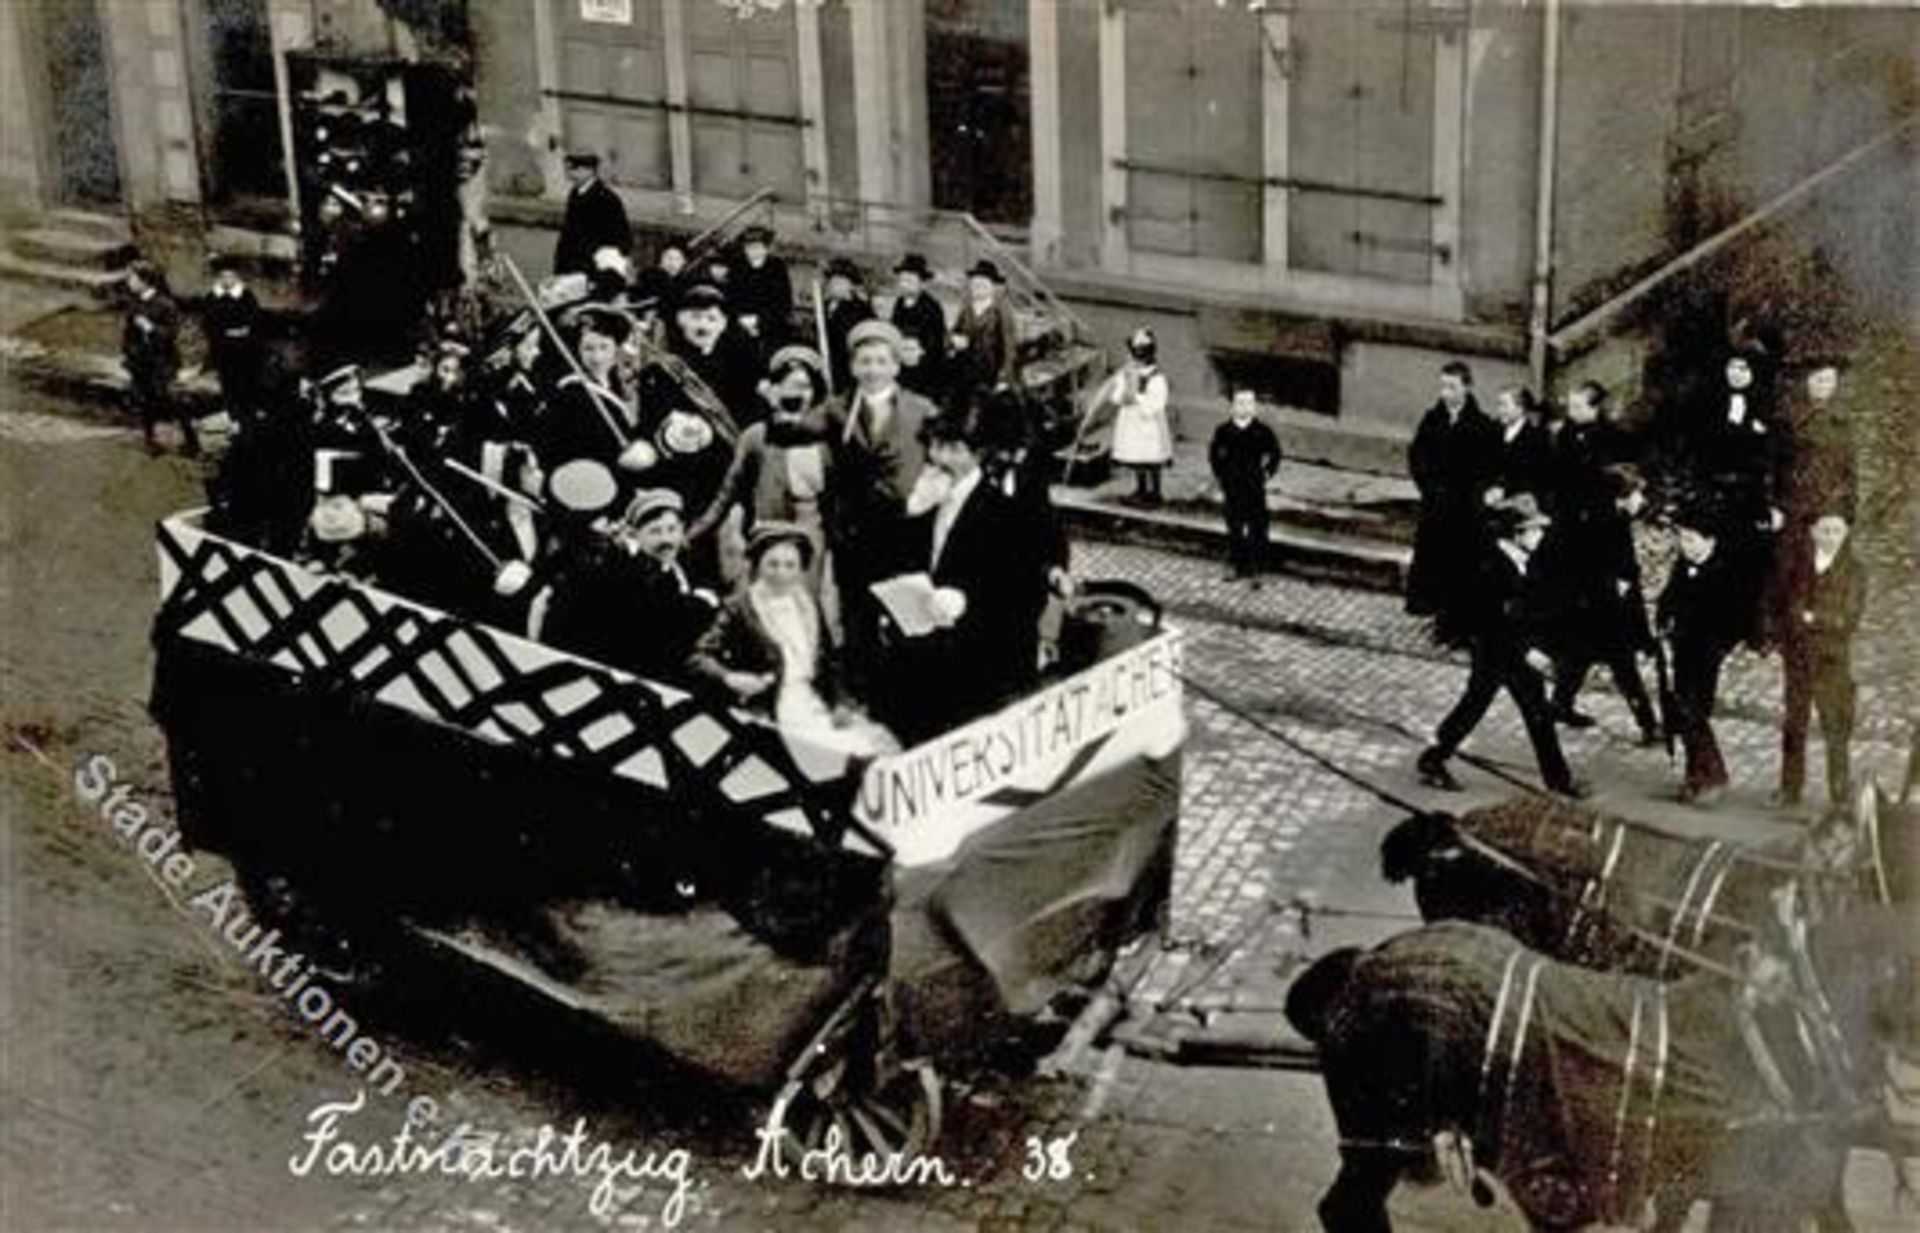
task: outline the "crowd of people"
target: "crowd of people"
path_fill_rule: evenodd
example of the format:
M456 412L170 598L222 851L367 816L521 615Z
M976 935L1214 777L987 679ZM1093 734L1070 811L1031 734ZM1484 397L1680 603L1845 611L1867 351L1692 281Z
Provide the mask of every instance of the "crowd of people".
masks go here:
M857 747L921 738L991 708L1033 683L1047 597L1070 592L1066 539L1047 497L1051 460L1020 390L1015 313L992 263L973 265L954 319L929 288L935 272L919 253L900 258L883 315L850 260L831 260L806 304L765 227L750 227L728 248L665 243L637 270L625 210L589 155L576 155L552 275L539 294L488 321L439 324L412 388L375 395L352 363L307 375L294 398L265 388L261 308L234 265L218 262L202 307L209 357L238 432L213 482L215 515L240 536L652 678L690 683ZM1683 801L1710 805L1729 781L1712 724L1722 662L1741 643L1783 657L1786 708L1777 799L1800 802L1810 721L1820 717L1831 800L1846 800L1854 703L1848 646L1862 608L1866 575L1846 543L1857 513L1853 447L1835 357L1802 359L1791 391L1768 351L1747 349L1683 383L1646 433L1623 432L1607 389L1585 380L1555 409L1511 385L1483 412L1466 364L1448 363L1408 450L1421 507L1405 605L1472 658L1467 687L1415 764L1425 783L1457 788L1447 764L1502 690L1517 703L1548 788L1581 797L1556 729L1592 726L1578 699L1594 667L1605 666L1647 745L1684 748ZM1234 576L1257 577L1268 539L1266 490L1283 457L1248 388L1234 388L1207 455L1225 502ZM157 267L139 261L129 274L123 351L149 449L160 421L178 419L187 453L199 450L192 421L174 403L182 315ZM1113 410L1111 460L1135 474L1134 504L1156 505L1173 444L1155 338L1141 329L1098 397ZM1634 525L1655 519L1675 528L1677 561L1656 604L1646 603ZM1641 660L1652 655L1658 689L1649 691Z
M830 266L816 312L799 302L767 228L746 229L737 246L693 254L671 243L635 273L624 216L608 209L589 159L570 159L577 182L549 280L475 327L442 322L412 370L376 374L342 363L269 393L262 378L259 307L234 268L222 267L204 304L211 358L236 432L209 483L215 529L268 549L648 678L699 690L855 754L879 754L984 714L1037 684L1043 666L1042 613L1071 592L1067 541L1048 499L1049 461L1014 377L1013 315L996 270L984 262L967 272L968 296L950 325L921 256L902 258L891 315L876 314L848 263ZM157 270L143 264L130 281L126 352L147 433L172 410L180 317Z
M1638 726L1642 746L1680 745L1684 766L1678 799L1704 808L1720 797L1730 781L1712 723L1723 662L1741 644L1783 659L1785 711L1775 803L1792 808L1803 801L1809 721L1817 711L1826 749L1827 797L1837 807L1849 800L1854 697L1849 648L1864 605L1866 573L1847 543L1858 513L1853 440L1838 394L1842 363L1836 356L1808 356L1796 364L1797 389L1762 350L1737 350L1710 379L1695 381L1663 407L1650 430L1631 435L1620 427L1607 389L1592 380L1574 386L1557 415L1519 385L1500 390L1491 415L1481 410L1467 365L1451 361L1440 370L1438 400L1423 416L1409 450L1409 469L1420 495L1420 515L1406 598L1408 612L1431 618L1438 642L1468 649L1472 668L1465 690L1415 764L1424 783L1457 790L1448 762L1503 689L1519 708L1546 786L1563 796L1582 797L1589 788L1569 767L1556 729L1593 726L1578 700L1591 669L1604 664ZM1670 576L1651 607L1645 595L1635 525L1670 524L1676 548ZM1660 702L1657 708L1642 672L1642 656L1653 658Z

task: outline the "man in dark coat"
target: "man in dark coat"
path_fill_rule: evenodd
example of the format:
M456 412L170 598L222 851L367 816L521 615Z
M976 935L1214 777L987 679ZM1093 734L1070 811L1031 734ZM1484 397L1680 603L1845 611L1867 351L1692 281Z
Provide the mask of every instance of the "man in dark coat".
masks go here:
M599 177L599 156L588 153L570 153L564 162L570 186L553 261L553 274L593 273L593 253L606 246L617 250L623 257L630 253L634 242L626 210L618 194Z
M794 298L790 274L785 261L772 253L773 233L767 226L755 225L744 229L741 238L741 260L734 270L731 289L727 292L735 325L757 338L763 356L770 356L784 346L791 336Z
M1592 727L1594 719L1576 709L1578 690L1593 662L1607 662L1619 671L1628 667L1639 640L1622 641L1627 608L1623 607L1621 583L1632 549L1630 522L1618 507L1619 487L1611 468L1625 457L1625 444L1617 427L1607 418L1607 391L1595 380L1576 385L1566 400L1566 420L1552 440L1546 463L1546 490L1542 498L1555 521L1541 553L1539 576L1555 601L1552 619L1556 633L1557 681L1555 708L1557 721L1575 728ZM1644 702L1642 687L1627 694Z
M1851 521L1857 513L1858 489L1856 450L1850 409L1839 397L1841 362L1833 356L1810 359L1805 371L1804 394L1790 402L1785 440L1779 452L1780 474L1777 483L1788 528L1805 532L1819 513L1838 511Z
M1459 790L1446 764L1487 712L1496 695L1504 689L1518 706L1547 789L1574 798L1586 796L1587 787L1575 780L1561 750L1541 673L1551 665L1540 646L1545 641L1537 581L1529 575L1530 562L1551 522L1531 497L1521 496L1488 511L1492 526L1471 571L1463 571L1454 584L1466 599L1455 615L1470 640L1471 659L1468 682L1460 699L1439 724L1434 742L1420 754L1415 767L1423 783L1445 790Z
M1775 486L1782 515L1779 544L1766 598L1769 617L1783 634L1790 631L1790 591L1812 548L1810 529L1817 515L1830 511L1841 513L1851 525L1857 517L1858 489L1856 451L1850 408L1838 397L1842 364L1840 357L1822 355L1808 358L1801 394L1788 401L1776 454Z
M943 482L937 504L908 521L903 570L926 571L934 584L944 624L925 636L903 639L897 649L888 709L892 726L909 742L918 742L991 711L1033 684L1037 676L1038 614L1045 601L1046 579L1034 554L1014 551L1024 530L1016 507L988 480L982 468L983 418L975 408L938 416L926 426L928 457Z
M897 294L892 306L890 319L906 342L901 381L908 388L944 406L948 361L948 326L943 306L926 288L934 276L924 257L917 253L909 253L896 264Z
M861 273L857 265L845 258L834 258L826 265L823 295L824 342L833 391L837 394L845 394L852 389L849 337L855 327L875 316L861 282Z
M635 491L621 518L604 537L585 546L561 567L542 629L541 639L556 647L654 680L671 682L684 679L691 654L718 612L713 596L692 586L678 558L685 539L678 495L660 488Z
M667 335L668 348L721 400L734 424L743 426L763 418L765 408L756 388L765 365L757 358L755 345L743 335L731 317L731 301L713 285L702 283L689 287L678 299Z
M1497 437L1492 421L1479 409L1471 390L1471 372L1464 363L1450 361L1441 368L1439 400L1423 416L1408 450L1409 472L1422 498L1413 555L1408 577L1405 609L1415 615L1435 617L1435 637L1443 643L1454 643L1462 636L1450 602L1462 594L1461 582L1475 572L1484 544L1483 497L1492 473Z
M1813 710L1818 709L1826 752L1829 805L1845 808L1851 788L1850 743L1854 718L1854 685L1850 664L1850 644L1865 605L1867 575L1848 546L1849 520L1837 507L1815 519L1807 532L1811 548L1794 554L1798 563L1788 597L1787 619L1781 632L1785 673L1785 718L1783 723L1781 777L1776 801L1786 807L1799 804L1804 784L1807 732Z
M1559 598L1553 609L1556 639L1555 660L1554 713L1557 721L1573 728L1591 727L1595 720L1577 710L1578 695L1593 664L1605 664L1637 723L1643 747L1660 744L1661 730L1639 669L1638 654L1651 643L1632 524L1646 507L1645 483L1636 469L1623 463L1603 472L1611 491L1606 508L1590 512L1577 539L1581 556L1577 561L1560 560L1560 572L1547 581Z
M1496 400L1493 418L1497 429L1491 477L1485 500L1494 504L1527 492L1544 505L1548 504L1549 474L1554 439L1536 417L1531 393L1522 385L1503 388Z
M1716 801L1730 779L1711 724L1722 663L1751 625L1750 599L1740 593L1738 567L1722 548L1726 515L1708 500L1696 498L1677 520L1680 555L1657 604L1657 629L1671 647L1673 711L1667 718L1678 734L1685 752L1685 772L1678 799L1705 807Z
M1064 522L1050 500L1050 463L1039 439L1032 411L1015 391L1006 388L981 401L974 426L984 479L1011 502L1018 529L1014 541L1020 551L1018 561L1007 567L1044 580L1045 587L1022 592L1030 608L1017 626L1024 645L1015 658L1036 660L1050 596L1070 599L1075 589L1071 576L1071 547Z
M1002 273L992 261L979 260L967 272L967 294L952 328L952 382L956 396L964 398L976 391L985 392L1003 384L1019 387L1018 327Z

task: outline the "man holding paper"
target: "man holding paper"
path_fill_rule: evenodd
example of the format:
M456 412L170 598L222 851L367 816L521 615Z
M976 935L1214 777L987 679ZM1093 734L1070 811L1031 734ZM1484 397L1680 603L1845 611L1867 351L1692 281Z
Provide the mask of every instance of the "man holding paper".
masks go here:
M945 413L928 422L925 434L929 465L909 498L906 539L909 572L873 587L900 634L887 709L889 721L907 742L917 742L990 711L1033 684L1037 671L1037 627L1032 619L1034 593L1043 592L1047 581L1028 554L1020 552L1020 516L1011 501L993 485L982 481L979 412L970 408L966 413Z

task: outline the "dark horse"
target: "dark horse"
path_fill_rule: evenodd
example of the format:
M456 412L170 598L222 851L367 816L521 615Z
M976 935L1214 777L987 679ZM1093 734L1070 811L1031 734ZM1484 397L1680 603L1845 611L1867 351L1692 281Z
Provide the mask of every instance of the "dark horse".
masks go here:
M1341 1170L1318 1206L1321 1220L1332 1233L1387 1231L1386 1198L1403 1174L1433 1167L1436 1136L1470 1144L1477 1193L1492 1191L1484 1175L1499 1179L1536 1227L1557 1229L1608 1221L1677 1230L1695 1198L1713 1198L1712 1229L1796 1229L1809 1218L1828 1230L1848 1227L1832 1183L1862 1122L1876 1126L1888 1051L1914 1047L1914 930L1883 907L1859 908L1809 931L1795 906L1767 927L1767 944L1743 947L1739 970L1699 970L1671 981L1587 969L1538 954L1496 929L1456 920L1425 926L1368 950L1344 949L1324 956L1288 992L1287 1018L1321 1049L1323 1078L1341 1136Z
M1466 920L1497 926L1545 954L1588 966L1663 977L1677 972L1676 949L1694 949L1724 960L1752 936L1752 921L1768 912L1768 898L1785 882L1802 881L1830 911L1850 902L1904 900L1910 841L1912 829L1906 807L1890 807L1873 788L1863 793L1851 819L1838 818L1792 841L1755 849L1731 843L1679 837L1548 797L1520 797L1458 816L1436 813L1411 815L1388 833L1380 847L1382 875L1390 882L1411 881L1423 920Z

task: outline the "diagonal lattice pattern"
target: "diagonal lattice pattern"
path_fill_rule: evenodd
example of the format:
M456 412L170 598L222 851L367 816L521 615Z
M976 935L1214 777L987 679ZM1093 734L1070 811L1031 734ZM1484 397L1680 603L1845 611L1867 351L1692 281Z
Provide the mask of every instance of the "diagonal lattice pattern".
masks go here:
M803 763L779 731L709 704L695 694L638 678L335 575L318 573L204 531L191 515L166 519L157 529L163 594L154 637L187 639L277 666L318 688L341 689L435 722L464 729L492 743L527 747L632 781L666 798L760 818L763 823L869 856L885 856L888 845L849 816L860 767L809 756Z

